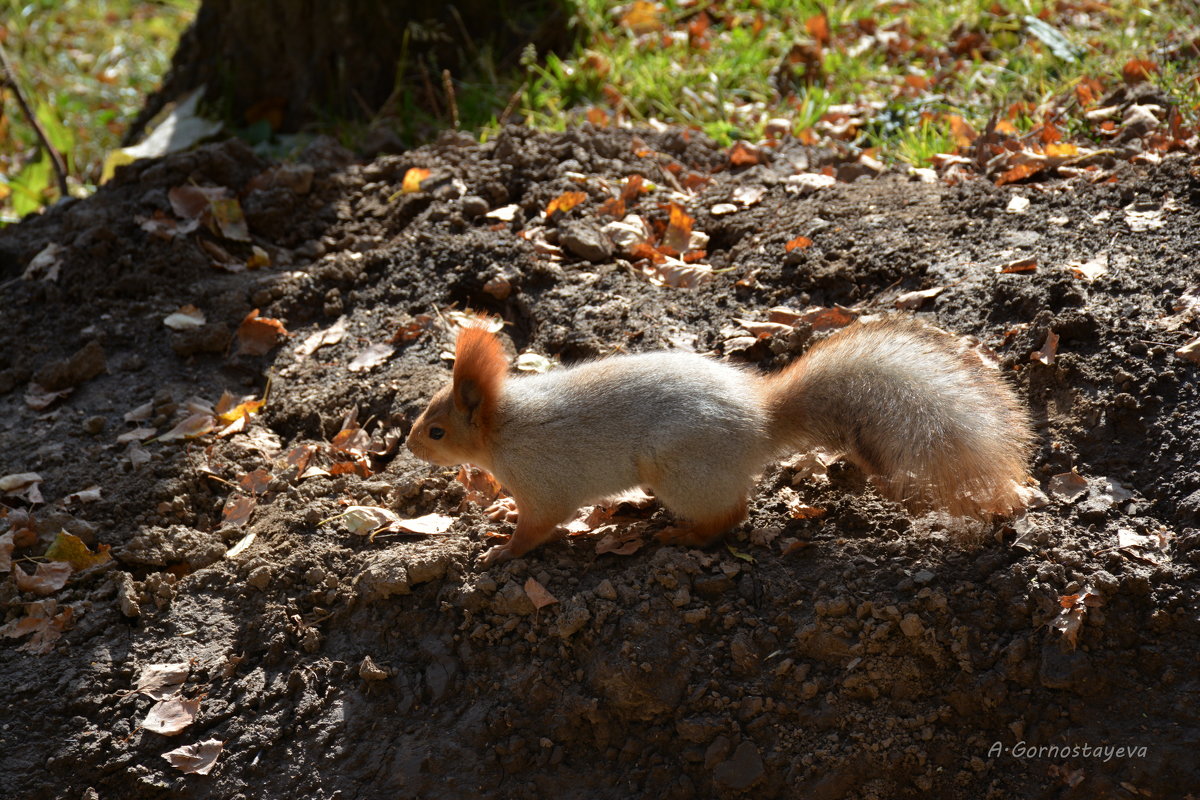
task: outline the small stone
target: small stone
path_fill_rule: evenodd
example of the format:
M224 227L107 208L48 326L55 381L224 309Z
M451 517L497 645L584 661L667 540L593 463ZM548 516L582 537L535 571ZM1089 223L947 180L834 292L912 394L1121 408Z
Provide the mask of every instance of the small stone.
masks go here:
M247 582L252 586L260 590L265 590L271 581L270 569L266 566L260 566L251 571L247 578Z
M104 416L96 415L87 418L83 424L83 428L86 433L94 436L100 434L106 427L107 421Z
M379 666L372 660L370 656L365 656L359 666L359 676L366 681L378 681L387 679L389 676L389 672Z
M559 244L568 251L581 258L593 263L605 263L611 259L613 251L611 242L598 227L587 223L571 221L559 224Z
M737 748L731 758L717 765L713 773L713 779L715 784L736 792L746 791L763 779L765 771L761 756L753 743L749 741L743 741Z
M461 207L463 216L470 219L483 215L489 210L489 205L487 201L481 197L474 195L468 195L461 200Z
M924 630L924 625L916 614L908 613L899 621L899 626L902 632L908 637L913 638L920 636Z

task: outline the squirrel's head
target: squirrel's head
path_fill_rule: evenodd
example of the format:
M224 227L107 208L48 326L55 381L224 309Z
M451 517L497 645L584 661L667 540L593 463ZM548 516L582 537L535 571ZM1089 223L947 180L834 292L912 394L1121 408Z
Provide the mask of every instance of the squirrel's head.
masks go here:
M486 461L496 412L508 363L495 335L481 328L469 327L462 330L458 337L452 383L439 390L415 422L406 441L407 448L421 459L443 466Z

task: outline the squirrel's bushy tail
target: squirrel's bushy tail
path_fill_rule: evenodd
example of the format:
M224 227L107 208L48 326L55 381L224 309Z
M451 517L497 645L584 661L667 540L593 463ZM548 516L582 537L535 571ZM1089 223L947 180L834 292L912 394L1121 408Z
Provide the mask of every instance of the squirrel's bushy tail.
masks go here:
M772 437L795 451L817 447L842 454L870 475L882 493L917 510L942 508L955 515L981 518L1013 512L1024 506L1021 488L1028 480L1027 468L1033 437L1027 412L995 369L990 369L956 337L909 319L896 318L849 327L814 346L803 358L765 380L768 414Z

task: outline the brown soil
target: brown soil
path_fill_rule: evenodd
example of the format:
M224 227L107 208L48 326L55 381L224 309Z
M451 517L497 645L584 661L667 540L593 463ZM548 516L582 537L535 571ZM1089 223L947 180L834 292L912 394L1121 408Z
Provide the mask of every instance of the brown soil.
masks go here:
M1165 320L1186 289L1199 284L1200 185L1187 158L1118 170L1115 182L996 187L978 179L947 187L896 174L792 194L784 181L810 153L783 147L770 165L724 171L725 154L696 136L583 130L543 136L514 128L484 146L455 139L359 166L327 142L308 148L311 188L298 168L263 188L273 169L236 141L132 167L90 199L63 205L0 232L0 475L37 471L46 503L32 506L39 538L14 554L38 557L62 528L112 552L113 562L76 574L51 598L73 618L40 654L28 636L0 645L0 782L9 798L479 797L1164 798L1199 793L1200 500L1198 367L1173 352L1197 333L1195 319ZM474 564L492 524L448 472L393 451L372 461L375 474L298 478L283 457L299 444L327 445L353 409L371 434L402 433L447 373L448 334L436 326L405 342L379 367L351 373L350 360L420 315L467 305L503 316L513 346L569 361L614 351L690 347L778 368L810 343L804 332L754 343L731 338L733 319L763 319L769 306L843 305L886 310L900 292L947 285L918 315L990 345L1038 422L1034 475L1047 490L1052 476L1077 469L1087 491L985 529L982 546L956 545L955 524L939 516L913 517L878 497L851 467L833 467L829 483L797 482L800 499L827 511L820 519L792 519L780 497L795 471L776 467L763 476L746 525L706 552L647 542L633 555L596 554L594 537L576 536L489 571ZM658 287L592 240L605 186L635 172L662 186L640 209L659 218L675 162L715 178L690 204L718 276L695 290ZM189 183L232 188L272 266L234 274L212 268L206 238L244 261L251 247L201 231L168 240L144 232L138 219L169 211L168 190ZM271 375L270 403L241 434L145 444L150 460L135 467L119 435L139 424L169 430L191 397L262 393ZM172 738L141 727L153 699L131 691L146 665L190 661L184 696L202 699L196 721ZM389 506L405 517L437 511L459 517L445 537L357 536L333 518L349 503ZM233 355L230 334L252 308L284 322L293 336L265 356ZM565 190L584 190L590 201L545 227L568 251L556 264L517 233ZM232 484L259 467L274 475L244 528L221 523ZM161 754L208 738L225 744L211 775L184 775ZM1064 596L1094 590L1073 649L1053 626ZM51 242L63 246L58 282L19 279L29 261ZM0 604L9 623L40 599L4 576ZM345 318L347 336L303 358L295 352L308 335ZM188 302L205 312L206 327L173 334L161 320ZM765 186L761 201L730 214L711 214L738 186ZM42 411L24 403L30 381L75 391ZM1089 283L1063 267L1101 255L1109 271ZM410 166L432 169L425 191L396 195ZM560 601L536 610L522 587L532 577ZM1133 230L1128 210L1162 210L1161 227ZM1061 336L1053 364L1030 360L1051 331ZM1036 272L998 274L996 266L1035 257ZM507 225L481 214L514 202L521 210ZM670 523L664 511L630 522L652 531ZM513 289L503 301L484 285L501 274ZM125 412L150 401L151 419L127 424ZM102 498L85 504L67 496L95 484ZM224 554L248 532L257 538L242 555ZM1030 199L1024 214L1006 212L1014 194ZM784 252L796 235L812 237L812 247Z

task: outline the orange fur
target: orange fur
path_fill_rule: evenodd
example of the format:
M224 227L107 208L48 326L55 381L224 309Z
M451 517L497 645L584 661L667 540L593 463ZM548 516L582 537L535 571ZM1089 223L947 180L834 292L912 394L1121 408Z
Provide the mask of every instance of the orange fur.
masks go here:
M455 389L455 402L461 412L466 404L462 388L470 384L478 388L479 396L477 424L484 434L491 430L508 367L500 342L494 334L480 327L465 327L459 334L456 345L456 357L453 370L453 382Z

